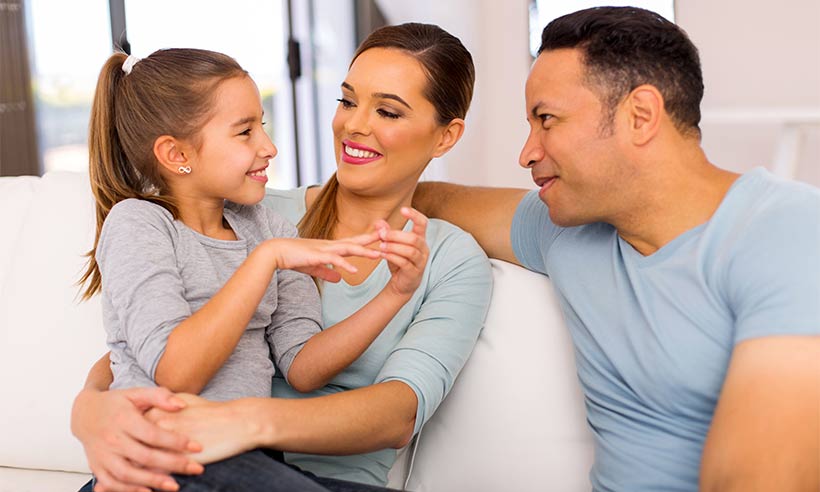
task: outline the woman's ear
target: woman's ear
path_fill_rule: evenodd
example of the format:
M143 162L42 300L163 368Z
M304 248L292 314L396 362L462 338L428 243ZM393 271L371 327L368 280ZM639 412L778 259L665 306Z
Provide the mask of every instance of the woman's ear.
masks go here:
M165 170L173 174L179 174L179 167L189 166L189 160L185 154L182 142L171 136L167 135L161 135L154 141L153 152L157 160Z
M445 154L460 140L465 128L465 123L463 119L459 118L455 118L448 123L444 128L440 139L433 152L433 157L440 157Z

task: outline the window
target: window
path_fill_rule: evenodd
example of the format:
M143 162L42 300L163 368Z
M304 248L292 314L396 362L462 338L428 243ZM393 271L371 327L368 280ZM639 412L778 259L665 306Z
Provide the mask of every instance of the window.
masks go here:
M124 7L124 20L115 7L115 25L125 24L130 52L141 58L160 48L193 47L223 52L235 58L248 71L259 87L266 116L266 128L279 151L271 164L269 187L285 188L322 181L336 169L330 124L347 64L355 48L354 0L236 0L229 3L213 0L119 0ZM84 0L83 6L61 0L30 0L28 16L40 147L44 171L62 170L83 171L87 169L87 128L98 71L112 51L111 17L108 0ZM288 60L288 41L291 34L300 47L300 75L292 84ZM119 44L122 33L115 33Z
M552 20L569 13L597 6L631 6L638 7L653 11L674 22L674 0L611 0L607 1L585 0L532 0L530 4L530 51L533 57L537 56L537 52L540 45L542 29Z

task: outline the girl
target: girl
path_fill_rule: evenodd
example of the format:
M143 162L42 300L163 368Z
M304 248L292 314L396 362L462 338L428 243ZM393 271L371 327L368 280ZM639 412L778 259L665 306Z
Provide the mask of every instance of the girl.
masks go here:
M296 229L277 214L258 204L265 195L265 170L277 151L262 128L262 107L255 84L231 57L203 50L175 49L157 51L143 61L115 53L103 67L95 94L90 129L90 175L97 213L97 236L82 282L87 282L84 298L101 291L104 325L107 332L114 389L161 385L173 391L199 394L210 400L221 401L253 396L270 396L274 367L298 392L321 388L369 346L386 324L416 291L426 259L425 219L407 208L403 214L415 221L412 233L380 243L388 223L378 221L369 233L338 241L296 239ZM390 284L363 309L322 332L317 288L304 271L328 280L338 281L341 275L326 264L352 274L358 270L343 257L352 255L400 263Z
M326 386L305 396L291 390L283 379L274 379L273 398L253 398L218 404L187 396L185 408L168 392L105 392L111 375L102 360L92 369L86 389L77 397L72 429L84 444L89 460L102 470L121 470L120 478L111 480L111 490L136 490L135 484L158 487L174 472L186 473L186 467L195 466L183 453L193 440L220 451L213 458L228 456L259 447L284 450L288 461L319 476L315 480L331 490L355 490L338 488L338 479L383 485L399 449L421 430L448 392L471 351L484 320L491 292L491 272L485 255L469 235L445 222L431 219L425 232L430 251L419 289L369 348ZM461 136L473 89L474 74L471 56L458 39L432 24L403 24L374 31L358 49L340 89L340 102L333 122L338 172L324 187L269 193L263 203L277 210L288 211L290 220L299 221L302 236L334 239L369 231L375 219L385 220L392 228L384 234L389 242L413 231L401 209L410 205L418 179L432 158L445 155ZM347 317L390 283L397 264L360 257L349 259L359 271L343 271L340 283L325 285L322 293L323 315L327 324ZM124 424L104 427L97 424L97 416L116 415ZM137 480L135 462L153 471ZM261 490L269 477L261 472L253 475ZM106 444L117 437L122 443Z

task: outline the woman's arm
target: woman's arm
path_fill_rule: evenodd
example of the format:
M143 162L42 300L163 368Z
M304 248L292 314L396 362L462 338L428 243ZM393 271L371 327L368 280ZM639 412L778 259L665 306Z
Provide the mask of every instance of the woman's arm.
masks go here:
M294 359L289 371L287 379L290 385L300 392L308 392L323 387L334 377L356 360L369 346L413 295L421 281L429 254L426 240L427 218L413 209L404 208L401 213L414 224L411 232L389 230L387 223L380 224L381 254L391 265L392 278L379 294L359 310L344 320L311 337Z
M75 399L71 416L71 431L83 444L89 465L101 487L108 491L150 492L149 487L160 490L178 490L177 485L170 473L197 474L203 471L202 466L187 456L185 452L197 452L202 449L199 444L178 433L162 429L145 418L144 413L150 407L172 412L184 407L186 403L164 388L137 388L126 390L106 391L113 379L109 365L109 357L107 353L91 369L84 388Z
M203 445L204 451L194 457L204 463L214 462L259 447L266 447L292 452L341 455L362 453L387 448L399 448L407 444L413 435L417 402L415 392L406 384L396 380L316 398L294 399L268 398L249 398L225 402L211 402L192 395L180 395L188 404L184 410L172 413L157 409L149 411L147 417L163 428L171 429L194 438Z

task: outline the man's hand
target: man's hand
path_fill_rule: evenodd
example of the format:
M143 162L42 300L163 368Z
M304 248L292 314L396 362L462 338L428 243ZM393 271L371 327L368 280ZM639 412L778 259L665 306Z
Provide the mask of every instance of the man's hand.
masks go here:
M100 391L85 388L76 398L72 409L71 426L72 432L83 444L89 465L97 480L94 492L151 492L151 488L159 490L174 491L180 487L169 474L200 474L203 470L202 465L189 458L185 453L201 451L201 446L183 435L163 429L146 419L144 413L151 408L158 408L170 412L175 412L185 407L186 403L165 388L135 388L126 390Z

